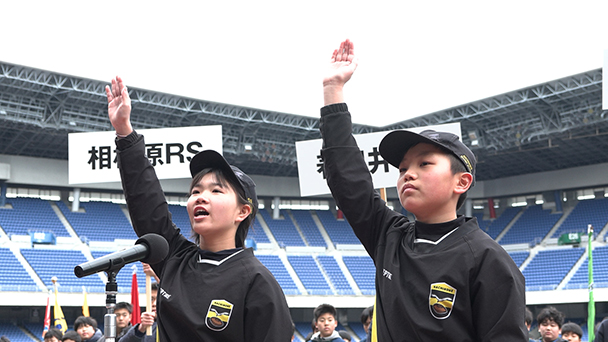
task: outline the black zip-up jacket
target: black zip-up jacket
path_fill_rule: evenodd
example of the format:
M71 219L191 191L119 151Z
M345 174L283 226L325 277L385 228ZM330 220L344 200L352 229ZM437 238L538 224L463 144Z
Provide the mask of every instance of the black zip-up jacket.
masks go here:
M503 248L479 228L475 218L461 218L464 223L433 242L416 240L414 222L409 222L405 216L388 208L373 187L371 175L353 136L351 118L345 103L326 106L321 109L320 129L323 139L322 155L327 181L336 202L376 265L376 299L372 341L510 341L527 341L527 330L524 323L525 297L525 286L523 276L513 261Z
M289 310L282 290L271 273L254 255L252 249L239 249L221 259L208 257L199 247L184 237L172 221L162 188L154 170L146 156L143 136L134 132L128 136L117 140L118 161L125 197L134 229L138 237L151 232L162 235L169 243L169 253L165 260L151 266L160 278L157 303L157 328L160 342L205 341L290 341L292 334L292 322Z

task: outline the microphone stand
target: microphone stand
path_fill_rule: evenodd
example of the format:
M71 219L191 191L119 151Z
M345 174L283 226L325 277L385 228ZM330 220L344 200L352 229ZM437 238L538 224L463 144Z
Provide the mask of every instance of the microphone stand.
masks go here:
M116 276L120 268L116 270L113 269L106 271L108 281L105 288L106 290L106 304L107 312L104 317L104 336L106 342L115 342L116 336L116 316L114 312L116 304L116 295L118 292L118 288L116 280Z

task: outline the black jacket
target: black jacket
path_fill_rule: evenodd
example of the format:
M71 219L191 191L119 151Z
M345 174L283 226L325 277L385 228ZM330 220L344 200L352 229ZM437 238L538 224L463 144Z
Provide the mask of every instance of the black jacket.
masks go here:
M173 223L163 192L154 170L146 156L143 137L134 132L127 137L117 140L118 161L125 197L134 229L138 237L151 232L165 236L170 246L168 257L162 262L151 266L161 279L158 293L157 320L160 342L203 341L287 341L291 339L292 323L289 310L282 290L271 273L254 255L252 249L240 249L219 261L206 259L199 247L185 238Z
M409 222L405 216L388 208L374 189L370 173L352 134L352 124L346 103L322 107L320 128L323 139L322 154L326 178L334 198L357 236L375 263L376 269L376 311L373 324L378 336L372 336L371 341L397 341L405 339L411 341L527 341L527 330L524 323L525 297L524 278L513 261L503 248L479 228L475 218L465 218L463 224L448 234L437 245L415 243L414 222Z

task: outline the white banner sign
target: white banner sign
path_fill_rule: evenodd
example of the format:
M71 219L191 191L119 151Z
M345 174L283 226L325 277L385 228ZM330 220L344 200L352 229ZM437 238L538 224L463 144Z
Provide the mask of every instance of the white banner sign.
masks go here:
M305 196L322 195L330 193L324 176L323 163L321 156L322 139L296 142L296 149L298 165L300 192L301 196ZM375 188L384 188L395 187L399 174L398 169L392 166L381 157L379 153L378 148L380 142L388 132L377 132L368 134L354 135L355 139L368 165ZM430 129L438 131L450 132L457 135L462 139L461 134L460 123L452 123L450 124L428 126L409 129L410 131L418 133L424 130Z
M212 126L206 126L171 128L138 130L145 138L145 153L154 167L159 179L190 178L189 163L192 157L197 153L203 150L211 149L222 153L222 128L219 124ZM69 184L80 184L110 182L120 181L120 176L117 165L117 159L114 130L109 132L70 133L68 137L68 158Z

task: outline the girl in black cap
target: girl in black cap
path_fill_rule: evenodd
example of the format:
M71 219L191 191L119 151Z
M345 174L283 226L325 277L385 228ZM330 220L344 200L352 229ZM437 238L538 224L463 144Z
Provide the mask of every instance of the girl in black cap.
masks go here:
M118 160L124 193L134 229L139 237L147 233L160 234L166 238L170 247L168 256L164 261L150 266L161 277L157 306L158 341L285 341L290 339L292 324L288 307L282 291L272 274L255 257L252 249L244 249L245 238L257 211L257 200L254 183L249 176L227 162L219 153L209 150L198 153L189 164L192 177L187 209L196 243L187 240L173 222L161 187L155 172L145 153L144 138L133 130L130 120L131 103L127 88L118 76L106 88L110 121L115 129Z

